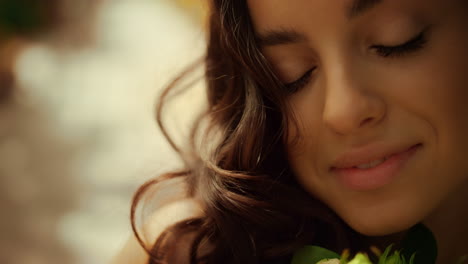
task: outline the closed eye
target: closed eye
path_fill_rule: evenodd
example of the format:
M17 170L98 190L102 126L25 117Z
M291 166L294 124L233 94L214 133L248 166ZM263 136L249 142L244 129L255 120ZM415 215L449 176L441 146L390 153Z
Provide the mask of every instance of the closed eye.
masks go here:
M420 50L424 47L427 42L427 32L429 31L429 27L412 38L404 43L399 45L394 46L376 45L370 47L375 50L378 55L385 58L400 57ZM307 85L312 77L313 73L316 69L315 66L304 73L301 77L294 81L289 83L285 83L284 86L289 93L294 93L298 91Z
M285 87L289 93L294 93L296 92L308 84L311 78L314 71L315 71L316 67L314 67L304 73L300 78L292 82L284 84Z
M427 42L427 37L426 37L428 29L425 29L414 37L408 41L400 45L394 46L374 45L370 47L375 50L377 54L383 57L396 57L405 55L410 53L415 52L423 48Z

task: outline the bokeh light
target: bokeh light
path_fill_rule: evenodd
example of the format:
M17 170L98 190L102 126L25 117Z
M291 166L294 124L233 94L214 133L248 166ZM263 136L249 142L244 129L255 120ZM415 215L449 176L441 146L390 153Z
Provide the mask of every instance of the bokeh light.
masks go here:
M182 70L203 55L205 42L203 28L205 13L204 4L198 1L178 0L0 0L0 203L2 207L0 249L0 264L106 263L115 255L131 235L129 209L132 195L138 186L148 179L180 165L178 157L169 147L155 124L154 113L156 99L162 88ZM203 82L181 96L184 102L171 104L169 116L173 130L183 134L189 121L203 105Z

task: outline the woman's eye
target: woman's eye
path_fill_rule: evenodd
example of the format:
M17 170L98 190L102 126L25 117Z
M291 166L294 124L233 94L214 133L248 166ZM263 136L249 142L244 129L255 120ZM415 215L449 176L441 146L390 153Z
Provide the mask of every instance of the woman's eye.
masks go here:
M293 93L297 92L299 90L308 84L316 67L312 68L306 72L298 79L294 81L289 83L285 83L284 85L288 92Z
M394 46L375 45L370 48L374 49L377 53L377 54L383 57L396 57L405 55L419 50L423 48L427 42L426 33L427 30L425 30L420 33L408 41L400 45Z

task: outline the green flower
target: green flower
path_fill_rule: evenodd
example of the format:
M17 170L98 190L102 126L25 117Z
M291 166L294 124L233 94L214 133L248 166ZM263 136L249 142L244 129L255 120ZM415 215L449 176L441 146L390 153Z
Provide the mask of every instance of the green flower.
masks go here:
M367 255L360 253L358 253L352 260L347 263L349 264L372 264Z
M385 251L381 255L380 251L376 251L372 250L378 259L378 263L372 263L367 255L363 253L359 253L350 260L349 251L343 252L342 256L332 251L316 246L306 246L295 252L291 264L435 264L437 253L437 245L434 236L430 230L422 224L418 224L409 230L406 237L402 242L402 251L392 251L392 246L387 247ZM461 259L458 264L462 263L467 259Z
M318 262L317 264L341 264L340 260L336 258L334 259L325 259Z
M395 251L392 255L388 255L392 248L392 246L389 246L381 256L380 256L378 264L414 264L414 262L415 254L411 255L410 259L408 261L399 251Z

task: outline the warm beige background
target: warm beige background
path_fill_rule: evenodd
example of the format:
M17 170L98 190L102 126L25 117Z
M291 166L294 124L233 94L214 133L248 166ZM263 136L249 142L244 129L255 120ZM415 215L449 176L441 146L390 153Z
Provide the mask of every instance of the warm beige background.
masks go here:
M28 45L15 60L14 71L18 79L16 96L0 107L0 197L1 213L0 264L41 264L70 263L97 264L106 263L119 249L131 233L128 217L131 195L139 185L149 178L179 165L177 157L169 148L154 123L154 102L162 86L186 66L203 53L204 37L200 15L200 2L185 0L101 0L96 13L71 8L76 31L60 31ZM188 92L183 103L175 103L168 114L173 130L183 133L187 127L186 123L200 107L203 97L203 84Z

